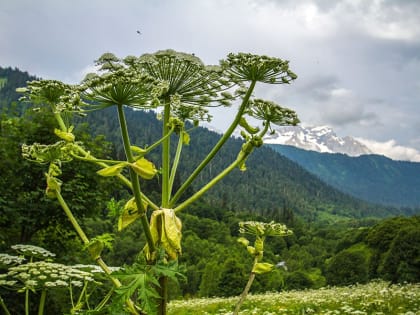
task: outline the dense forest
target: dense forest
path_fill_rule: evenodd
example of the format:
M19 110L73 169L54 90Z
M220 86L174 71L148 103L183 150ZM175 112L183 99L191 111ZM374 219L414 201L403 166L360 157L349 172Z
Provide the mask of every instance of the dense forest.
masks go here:
M247 160L247 172L235 170L225 178L204 197L210 205L224 207L234 211L240 210L249 211L279 219L284 215L297 215L307 221L326 222L334 221L338 219L349 218L384 217L391 215L413 214L414 210L409 208L401 209L395 207L372 204L340 192L305 170L297 164L268 148L261 147ZM186 177L217 141L220 136L216 133L200 127L196 128L191 127L190 136L190 145L184 148L183 155L188 157L182 166L180 178ZM160 125L155 112L148 112L127 110L127 123L133 135L132 143L153 143L161 134ZM80 121L88 121L88 129L95 135L105 135L106 139L116 144L114 148L116 156L121 156L123 152L122 143L118 144L118 123L114 109L110 108L99 113L93 113ZM220 154L210 164L203 172L194 187L198 189L207 179L221 171L226 162L234 159L236 153L242 144L242 140L232 138ZM154 155L155 164L159 164L159 150Z
M252 261L246 251L237 241L239 221L254 220L266 222L273 220L285 223L295 234L281 238L268 238L264 250L265 260L274 264L284 260L287 267L257 277L251 291L258 292L311 288L317 288L327 285L345 285L355 283L365 283L372 279L380 278L394 282L420 282L420 216L396 216L415 214L395 208L370 204L339 192L307 172L296 164L268 148L261 148L247 162L247 171L234 171L205 197L180 213L183 224L183 253L179 260L186 278L178 283L171 283L171 298L194 296L230 296L239 294L246 283ZM23 159L21 151L22 144L35 143L53 143L54 120L51 114L42 110L37 112L24 109L13 91L34 78L16 69L0 69L0 94L1 114L0 137L0 228L0 251L10 253L10 245L21 243L41 246L57 254L56 261L68 264L92 262L70 227L65 216L54 201L45 197L44 168ZM63 194L89 234L113 233L115 237L112 247L105 250L104 257L111 265L119 266L133 263L139 242L145 242L138 222L134 223L122 233L116 231L117 220L116 213L128 196L126 188L94 175L97 170L94 166L80 162L63 163ZM97 156L117 158L123 153L121 145L114 142L117 123L111 108L106 114L75 117L77 137ZM131 111L126 115L134 143L152 143L160 132L154 112ZM207 152L208 146L217 141L218 135L207 130L191 126L191 143L183 152L188 158L175 184L193 169L198 158ZM218 172L226 160L231 160L241 144L240 139L231 139L229 144L206 170L187 195L193 193L211 172ZM161 188L158 177L143 188L152 195ZM48 304L51 313L60 313L60 296ZM0 289L1 296L14 299L13 293ZM159 166L159 151L150 157Z

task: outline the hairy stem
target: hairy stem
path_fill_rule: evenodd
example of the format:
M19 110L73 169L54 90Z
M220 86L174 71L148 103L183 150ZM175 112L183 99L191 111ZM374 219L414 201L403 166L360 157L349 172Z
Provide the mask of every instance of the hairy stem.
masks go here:
M210 162L221 148L230 137L238 125L242 116L243 115L256 84L256 81L252 81L248 89L246 94L243 99L235 118L229 127L224 134L206 157L187 179L173 197L170 202L170 207L172 207L184 192L191 184L208 163Z

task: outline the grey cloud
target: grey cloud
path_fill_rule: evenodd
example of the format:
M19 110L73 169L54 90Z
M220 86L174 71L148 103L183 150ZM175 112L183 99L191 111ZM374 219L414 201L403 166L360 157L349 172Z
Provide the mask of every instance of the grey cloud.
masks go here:
M26 0L0 1L0 43L7 43L0 50L1 66L16 66L38 76L76 82L81 79L81 72L93 63L103 52L110 51L121 57L169 48L194 53L206 63L214 64L231 52L243 51L274 56L290 60L291 69L298 74L298 79L289 86L259 86L255 96L274 100L282 105L296 110L301 120L308 124L327 123L346 135L351 135L383 141L395 139L405 145L413 145L420 149L418 139L420 119L417 114L420 96L420 1L400 0L371 1L287 0L173 0L124 0L120 6L111 1L95 0L86 1ZM137 28L143 32L140 37L136 32ZM225 115L220 115L222 121Z

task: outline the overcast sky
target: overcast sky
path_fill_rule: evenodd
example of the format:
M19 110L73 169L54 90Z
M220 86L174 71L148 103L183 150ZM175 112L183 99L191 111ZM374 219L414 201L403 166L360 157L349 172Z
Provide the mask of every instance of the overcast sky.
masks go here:
M400 0L377 1L361 0L282 0L115 0L0 0L0 66L12 66L46 79L58 79L70 83L79 82L92 66L95 59L105 52L113 52L118 56L139 55L169 48L194 54L208 64L216 64L230 52L249 52L279 57L290 61L290 68L299 76L291 85L259 86L255 96L272 100L296 111L304 125L329 125L340 136L351 136L369 140L369 146L379 152L398 159L420 160L420 0ZM215 124L223 129L225 116L218 113L215 117Z

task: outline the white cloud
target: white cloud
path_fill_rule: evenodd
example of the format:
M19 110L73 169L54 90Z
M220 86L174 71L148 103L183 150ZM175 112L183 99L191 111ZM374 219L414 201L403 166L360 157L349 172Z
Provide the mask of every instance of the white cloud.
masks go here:
M395 140L392 139L388 141L384 142L380 142L372 140L361 138L357 138L355 139L366 145L373 153L383 155L395 160L409 161L416 162L420 162L420 151L413 148L402 146L397 144Z

